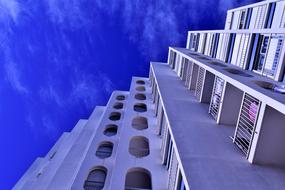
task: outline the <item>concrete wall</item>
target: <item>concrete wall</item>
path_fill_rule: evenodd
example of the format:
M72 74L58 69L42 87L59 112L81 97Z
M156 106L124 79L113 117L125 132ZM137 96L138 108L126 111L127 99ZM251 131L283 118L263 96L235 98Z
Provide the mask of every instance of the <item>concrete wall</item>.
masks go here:
M215 75L207 71L206 72L203 88L201 100L202 103L210 103L211 99L212 92L213 86L214 85Z
M125 117L123 123L123 127L122 132L120 136L120 141L118 145L119 150L116 157L114 161L116 166L112 173L111 180L110 189L124 189L125 185L126 176L128 171L133 168L143 168L149 171L152 178L152 189L161 190L166 188L166 184L165 180L166 176L166 171L161 164L160 150L161 140L159 136L157 136L158 127L157 124L157 120L154 113L154 105L151 98L151 90L149 81L145 78L134 77L131 85L129 98L125 110ZM149 155L141 158L137 158L129 153L129 144L131 139L136 136L142 136L147 138L149 142L149 147L150 151ZM138 116L142 116L148 118L148 128L143 130L137 130L131 126L132 119ZM141 101L134 98L135 94L138 93L135 89L136 86L138 86L135 81L139 79L143 80L147 83L143 86L145 86L147 91L143 92L146 96L146 100ZM133 110L133 104L140 102L147 104L148 109L146 112L140 113Z
M109 189L110 179L114 164L114 160L118 151L118 143L120 139L120 135L122 131L122 122L125 116L124 110L126 106L126 102L128 99L128 92L114 91L111 96L107 105L104 113L97 129L96 133L92 139L90 146L82 163L79 171L75 177L71 189L75 189L78 190L83 189L85 180L86 180L89 173L93 168L100 166L107 168L107 175L105 183L104 189ZM103 159L96 157L96 151L100 144L105 141L109 141L114 144L112 154L110 157ZM114 124L118 126L117 135L112 136L108 136L104 135L104 131L107 125ZM121 119L117 121L113 121L109 120L109 117L112 112L121 112ZM118 110L112 107L118 102L124 103L123 109ZM127 98L124 100L118 100L115 98L119 95L123 95Z
M257 164L266 165L270 165L280 167L285 167L285 153L284 149L285 141L285 115L282 114L271 107L270 106L266 106L266 108L257 144L255 155L253 162Z
M222 104L220 109L221 109L219 118L218 119L218 123L221 124L227 125L231 125L235 126L237 123L238 118L241 105L243 96L243 91L240 90L229 83L226 83L226 84L222 100Z

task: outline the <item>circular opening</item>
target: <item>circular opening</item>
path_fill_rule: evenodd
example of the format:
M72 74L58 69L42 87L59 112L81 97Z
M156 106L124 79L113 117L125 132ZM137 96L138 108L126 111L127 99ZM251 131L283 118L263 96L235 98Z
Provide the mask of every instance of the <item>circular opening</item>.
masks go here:
M125 96L123 95L119 95L115 98L118 100L122 100L120 101L125 100Z
M107 125L105 131L104 130L104 135L109 136L113 136L117 134L118 126L113 124L109 124L111 125Z
M147 111L147 107L146 104L140 103L138 103L134 105L134 110L138 112L146 112Z
M148 128L148 122L146 118L144 117L135 117L132 121L132 127L138 130L143 130Z
M144 157L148 155L149 155L149 142L147 138L142 136L136 136L131 139L129 145L129 153L134 156L138 158Z
M109 142L106 141L106 142L101 143L96 152L96 156L102 159L110 157L112 154L113 147L113 143Z
M146 100L146 96L143 94L140 93L135 95L135 99L140 100Z
M112 112L109 117L110 120L115 121L120 120L121 116L121 113L117 112Z
M145 81L141 80L137 80L136 83L142 85L146 84L145 83Z
M236 75L238 75L246 77L253 77L253 76L242 71L235 69L229 68L225 68L227 69L223 69L230 73Z
M122 109L123 107L123 103L118 102L114 104L113 108L118 109Z
M135 88L137 89L135 90L140 91L145 91L145 87L143 86L139 86Z
M152 186L151 175L149 171L143 168L137 167L138 168L133 168L129 169L126 175L125 184L125 189L140 189L151 190L152 188Z
M92 170L88 175L87 179L84 183L84 189L86 190L91 189L95 189L100 190L104 188L105 181L107 173L107 169L105 167L101 166L98 166L93 169Z

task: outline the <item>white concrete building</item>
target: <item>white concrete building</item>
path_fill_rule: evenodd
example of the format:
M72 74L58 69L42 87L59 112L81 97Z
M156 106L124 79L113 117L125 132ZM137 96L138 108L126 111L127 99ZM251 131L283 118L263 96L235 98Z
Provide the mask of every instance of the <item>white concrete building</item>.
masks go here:
M154 189L187 190L285 190L285 107L284 60L285 50L284 46L285 28L285 0L269 0L227 11L225 30L207 31L189 31L186 48L169 48L168 63L151 63L149 78L133 77L129 92L115 91L105 107L96 107L89 120L80 120L70 133L64 133L45 158L38 158L17 183L13 189L50 189L121 190Z

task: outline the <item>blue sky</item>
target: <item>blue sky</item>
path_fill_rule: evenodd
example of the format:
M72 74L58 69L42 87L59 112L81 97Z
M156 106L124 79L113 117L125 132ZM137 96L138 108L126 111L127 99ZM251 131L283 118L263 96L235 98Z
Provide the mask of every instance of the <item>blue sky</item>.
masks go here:
M0 0L0 118L1 122L0 147L2 155L0 159L0 189L10 189L36 158L45 155L50 148L64 131L70 131L80 118L87 118L96 105L105 105L112 91L116 89L123 90L128 90L131 76L148 76L149 61L166 61L169 46L179 46L184 47L186 43L187 30L204 29L223 29L227 9L254 2L254 0L240 0L236 1L224 0L158 0L154 1L138 0L27 0Z

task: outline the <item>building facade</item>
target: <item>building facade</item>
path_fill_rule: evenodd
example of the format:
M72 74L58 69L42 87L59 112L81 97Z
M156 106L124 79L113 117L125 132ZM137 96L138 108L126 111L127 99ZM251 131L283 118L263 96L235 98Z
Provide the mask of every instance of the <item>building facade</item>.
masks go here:
M224 30L204 31L189 31L186 48L169 47L168 63L151 62L150 67L149 78L133 77L129 91L114 91L106 107L96 107L88 120L80 120L70 133L64 133L45 157L37 159L17 183L13 189L49 189L122 190L152 189L185 190L285 190L285 107L284 60L285 50L284 46L285 24L285 1L268 0L228 11Z

